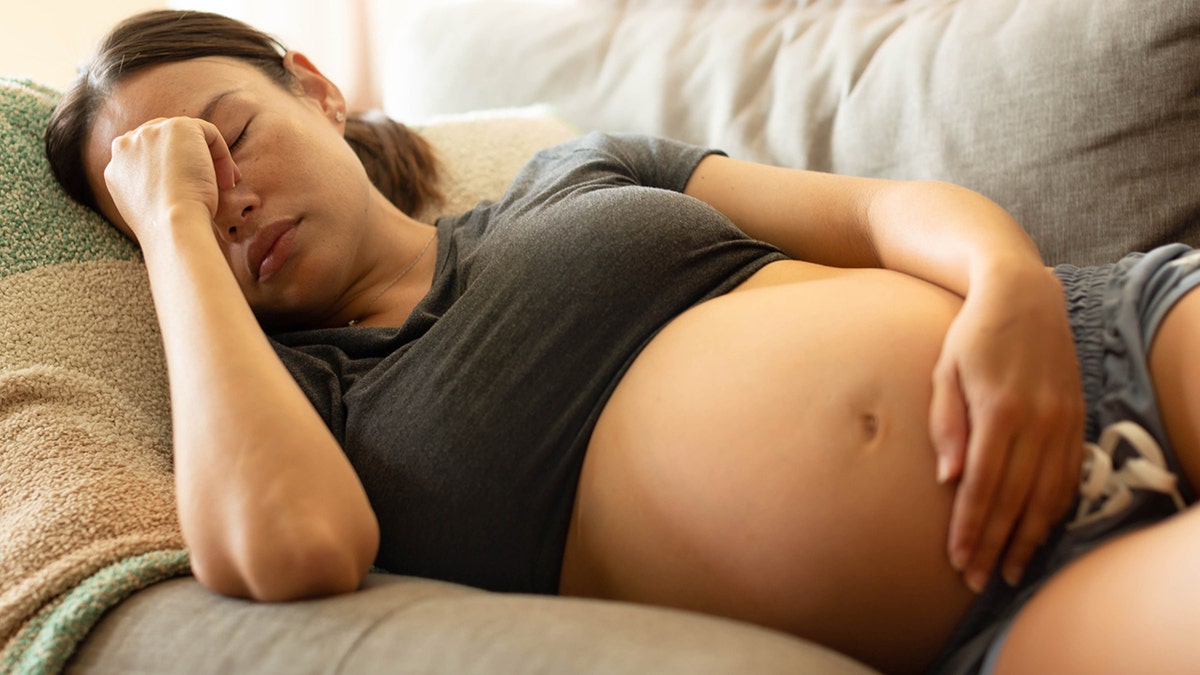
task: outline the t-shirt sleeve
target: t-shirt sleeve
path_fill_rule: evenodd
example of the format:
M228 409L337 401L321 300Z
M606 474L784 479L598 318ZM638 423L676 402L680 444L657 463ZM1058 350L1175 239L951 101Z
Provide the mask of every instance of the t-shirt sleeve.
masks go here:
M712 154L725 154L718 150L691 145L670 139L633 134L605 134L595 133L585 137L598 151L611 155L627 175L639 185L682 192L701 160Z
M724 154L719 151L663 138L634 134L593 132L538 152L517 175L502 201L504 208L516 206L529 199L540 201L562 192L589 186L597 187L623 185L633 185L682 192L695 169L702 159L711 154Z

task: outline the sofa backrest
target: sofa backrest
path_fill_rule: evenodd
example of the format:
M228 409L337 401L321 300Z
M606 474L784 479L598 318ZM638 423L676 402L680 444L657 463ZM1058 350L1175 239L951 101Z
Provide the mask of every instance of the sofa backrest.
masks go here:
M1200 5L1194 0L757 0L652 0L549 2L534 0L474 0L431 4L401 26L380 26L392 47L380 71L385 109L408 122L439 114L544 102L580 129L639 131L722 148L735 157L794 167L868 176L947 180L979 190L1008 208L1033 234L1048 262L1097 263L1172 240L1200 245Z

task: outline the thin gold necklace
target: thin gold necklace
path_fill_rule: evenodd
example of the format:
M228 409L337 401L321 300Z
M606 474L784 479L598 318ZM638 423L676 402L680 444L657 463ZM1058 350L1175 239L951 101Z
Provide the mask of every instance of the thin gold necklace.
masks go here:
M403 269L378 293L370 300L358 318L352 319L347 323L347 326L354 326L361 322L367 315L369 311L382 295L392 287L414 267L423 257L435 238L437 233L435 228L433 235L429 238L416 257Z

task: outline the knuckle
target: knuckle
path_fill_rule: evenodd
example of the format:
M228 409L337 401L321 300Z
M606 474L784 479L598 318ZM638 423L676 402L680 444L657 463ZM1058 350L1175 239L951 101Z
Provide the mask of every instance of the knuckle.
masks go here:
M982 514L978 512L963 513L958 528L958 539L965 544L974 545L977 541L981 539L983 532L983 521Z
M1024 398L1011 391L1002 391L989 400L986 405L987 412L998 424L1011 425L1019 421L1024 404Z
M1018 525L1018 520L1021 520L1021 529L1034 524L1029 518L1036 518L1035 513L1036 509L1026 508L1028 503L1027 492L1024 486L1009 486L997 496L993 514L989 524L992 531L1005 538L1011 535Z
M961 435L961 426L952 416L944 415L933 415L930 420L929 429L931 439L936 449L941 450L950 449L956 444Z
M963 505L956 514L955 525L955 539L963 545L973 547L980 538L983 531L984 513L973 505L968 503Z
M979 539L973 562L974 566L990 569L998 557L1004 542L1004 538L998 535L990 529Z
M1043 539L1049 530L1051 521L1049 510L1038 508L1029 510L1023 517L1018 535L1014 541L1035 543ZM1054 504L1050 503L1048 507L1052 508Z
M1049 531L1044 520L1036 523L1025 521L1017 535L1013 537L1006 556L1010 562L1018 562L1023 566L1032 556L1036 550L1045 540Z
M938 360L933 369L931 378L935 387L948 386L953 386L956 382L955 370L951 361L943 358Z
M1053 423L1060 423L1065 420L1070 420L1082 412L1082 406L1071 396L1065 395L1058 391L1049 391L1041 397L1037 409L1041 411L1043 418Z
M995 514L994 518L998 523L1010 526L1014 522L1019 511L1025 500L1023 490L1019 491L1012 486L1007 489L1001 490L996 499L994 508Z
M1010 546L1006 554L1006 563L1011 566L1015 566L1024 567L1032 557L1040 543L1040 539L1028 538L1016 538Z
M964 509L964 513L981 520L984 506L991 501L993 488L991 472L981 467L982 461L972 461L960 480L959 489L961 495L960 499Z

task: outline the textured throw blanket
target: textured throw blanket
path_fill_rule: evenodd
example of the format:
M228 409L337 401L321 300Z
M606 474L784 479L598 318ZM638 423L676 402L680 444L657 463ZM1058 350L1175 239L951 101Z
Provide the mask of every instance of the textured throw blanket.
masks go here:
M43 153L43 132L58 93L30 82L0 78L0 647L0 672L57 673L104 612L128 595L155 582L190 571L175 511L170 445L169 405L161 345L145 272L137 250L95 215L68 199L53 180ZM425 220L470 208L479 198L499 196L516 171L535 149L570 138L574 131L542 110L524 110L440 121L423 129L446 165L444 208L420 215Z
M0 672L57 672L104 610L130 593L161 579L188 571L175 512L169 448L168 403L161 351L144 272L135 249L95 216L66 198L51 177L41 142L46 121L57 95L30 83L0 80L0 355L0 645Z

